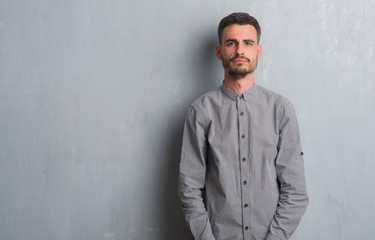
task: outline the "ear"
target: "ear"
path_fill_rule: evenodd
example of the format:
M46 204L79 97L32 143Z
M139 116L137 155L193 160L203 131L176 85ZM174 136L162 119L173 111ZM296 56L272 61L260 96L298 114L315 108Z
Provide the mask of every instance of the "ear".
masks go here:
M258 60L259 60L262 54L262 45L258 44Z
M221 60L221 45L219 44L217 44L216 49L216 57Z

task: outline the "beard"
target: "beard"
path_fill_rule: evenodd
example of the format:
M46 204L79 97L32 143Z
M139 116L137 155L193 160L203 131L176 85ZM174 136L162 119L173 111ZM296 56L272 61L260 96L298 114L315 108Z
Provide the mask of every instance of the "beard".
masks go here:
M232 57L234 58L227 59L221 58L223 59L222 64L223 66L227 71L230 76L235 79L239 79L244 77L252 73L256 70L257 66L257 56L253 62L249 59L245 57L241 57L237 55L238 56ZM236 63L232 62L236 59L240 59L239 58L243 59L247 61L247 63Z

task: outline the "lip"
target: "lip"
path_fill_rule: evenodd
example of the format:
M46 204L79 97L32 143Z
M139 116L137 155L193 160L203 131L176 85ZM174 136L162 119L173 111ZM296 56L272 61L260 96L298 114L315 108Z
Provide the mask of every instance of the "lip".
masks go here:
M244 63L249 62L245 59L241 58L236 58L238 59L231 60L235 63Z

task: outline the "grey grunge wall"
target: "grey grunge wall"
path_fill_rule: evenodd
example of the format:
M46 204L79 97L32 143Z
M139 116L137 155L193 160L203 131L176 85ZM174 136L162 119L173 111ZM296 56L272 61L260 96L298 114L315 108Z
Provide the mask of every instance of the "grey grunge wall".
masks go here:
M215 57L216 29L221 18L234 11L247 11L259 20L263 31L261 38L263 52L255 77L257 83L283 95L293 102L300 124L310 205L292 240L342 240L373 239L375 234L375 189L373 185L375 178L375 30L375 0L332 0L296 1L256 0L222 1L178 0L174 1L80 0L0 0L0 240L67 240L192 240L183 218L177 196L177 174L183 123L188 106L197 97L207 91L220 85L223 79L221 64Z

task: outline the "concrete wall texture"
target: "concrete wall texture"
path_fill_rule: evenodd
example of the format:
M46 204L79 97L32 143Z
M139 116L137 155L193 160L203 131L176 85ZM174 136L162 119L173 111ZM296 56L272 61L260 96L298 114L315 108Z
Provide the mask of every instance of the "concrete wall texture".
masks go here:
M220 85L223 78L221 64L214 55L217 25L221 18L234 11L247 11L259 20L263 30L261 41L263 53L256 72L256 82L289 98L294 104L299 120L304 152L308 191L311 199L309 207L292 240L343 240L374 239L375 233L375 148L374 144L375 134L375 0L333 0L283 1L269 0L209 1L188 0L165 1L83 0L0 0L0 240L66 240L192 240L183 218L177 194L177 177L183 122L189 104L201 94Z

